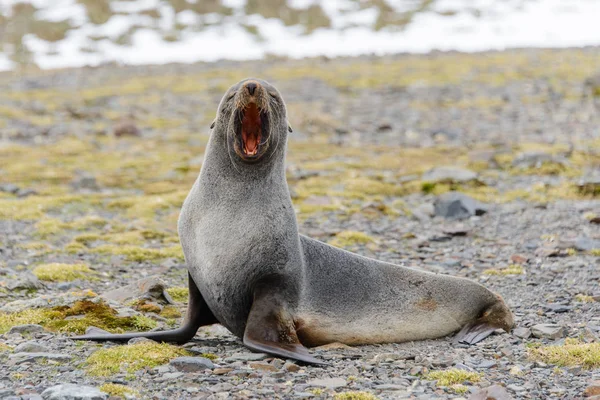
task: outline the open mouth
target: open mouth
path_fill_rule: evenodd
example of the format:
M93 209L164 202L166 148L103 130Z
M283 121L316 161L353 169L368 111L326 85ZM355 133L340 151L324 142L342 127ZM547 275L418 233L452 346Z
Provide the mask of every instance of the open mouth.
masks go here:
M266 112L259 109L256 103L249 103L244 109L238 110L236 131L243 156L249 158L253 158L257 156L264 143L266 136L268 121Z

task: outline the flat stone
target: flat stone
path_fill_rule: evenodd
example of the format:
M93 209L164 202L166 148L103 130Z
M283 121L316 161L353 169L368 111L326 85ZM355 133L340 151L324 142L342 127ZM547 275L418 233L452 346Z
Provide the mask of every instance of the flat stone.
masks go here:
M49 348L36 342L26 342L21 344L16 347L15 348L13 352L16 353L32 353L45 352L49 352L50 350Z
M482 360L477 366L478 368L487 369L494 367L497 365L496 361L490 360Z
M263 362L251 362L247 365L249 365L249 367L256 370L274 372L279 371L279 369L273 365Z
M579 237L581 238L577 238L574 242L574 247L576 250L583 251L589 251L595 249L600 249L600 240L595 240L590 238L584 237Z
M453 225L444 227L443 229L443 233L453 236L466 236L470 231L470 229L463 224L458 223L458 224Z
M218 375L224 375L234 370L231 368L216 368L213 370L213 374Z
M522 327L518 327L520 328L515 328L512 333L515 336L524 339L526 339L530 337L532 333L530 329L528 328Z
M314 379L307 382L307 385L312 386L323 387L331 389L333 389L346 386L347 384L346 380L341 378L325 378L321 379Z
M207 369L214 369L214 365L211 360L203 357L195 357L187 356L185 357L178 357L170 361L170 365L179 371L184 372L195 372Z
M531 329L533 336L537 338L541 338L558 339L564 337L566 334L566 329L560 325L554 324L536 324Z
M6 333L10 334L28 334L44 332L46 330L41 325L33 324L23 324L25 325L20 325L14 326Z
M301 367L298 365L294 363L290 362L286 362L284 365L284 369L289 372L296 372L300 371Z
M478 201L460 192L447 192L437 197L434 203L435 215L447 218L460 219L464 219L476 215L484 215L487 211L487 207Z
M149 277L143 278L129 285L109 291L101 295L102 298L119 302L119 303L126 304L133 300L140 299L154 299L164 303L175 304L166 290L167 285L159 276L151 276Z
M570 311L574 307L560 304L547 304L543 307L548 311L556 313L562 313Z
M583 394L585 397L600 396L600 380L595 380L597 381L592 381L585 390Z
M40 289L44 287L44 286L34 274L30 271L26 271L19 274L18 278L12 281L7 284L7 288L10 290L27 289L25 290L36 289Z
M337 342L333 342L325 345L319 346L314 348L314 350L321 350L325 351L332 350L340 350L351 349L353 348L345 344Z
M8 183L9 184L4 184L0 185L0 192L4 192L8 193L15 194L19 191L19 187L16 185Z
M225 357L223 361L227 362L242 361L260 361L265 359L269 357L270 356L264 353L238 353L226 358Z
M379 385L375 385L374 388L378 390L406 390L406 386L393 384L381 384Z
M108 399L109 395L94 387L74 384L63 384L51 387L42 392L42 398L45 400L104 400Z
M29 353L22 352L9 355L10 359L14 360L15 364L20 364L26 362L30 362L39 360L43 359L63 362L71 360L71 356L66 354L52 353L45 352Z
M438 183L439 182L449 182L456 183L472 181L477 179L478 175L476 172L467 169L450 166L443 166L434 168L424 173L421 177L422 181Z
M498 385L494 385L489 387L482 389L472 394L467 400L513 400L513 398L504 387Z

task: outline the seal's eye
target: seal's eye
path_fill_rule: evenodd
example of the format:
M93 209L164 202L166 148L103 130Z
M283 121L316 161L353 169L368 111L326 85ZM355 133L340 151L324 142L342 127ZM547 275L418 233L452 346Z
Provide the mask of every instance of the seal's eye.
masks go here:
M268 92L269 96L274 99L277 100L279 99L277 95L276 94L272 92Z
M233 92L226 100L226 101L230 101L235 96L236 92Z

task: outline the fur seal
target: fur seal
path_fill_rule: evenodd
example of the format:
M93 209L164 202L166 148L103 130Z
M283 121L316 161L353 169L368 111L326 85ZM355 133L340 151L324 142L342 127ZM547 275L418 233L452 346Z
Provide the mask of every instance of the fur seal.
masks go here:
M249 349L314 364L323 363L309 354L307 347L336 342L356 345L438 338L460 330L457 339L465 343L476 343L498 328L510 331L514 324L512 314L501 298L481 285L467 279L419 271L367 258L300 235L286 180L284 165L288 132L292 131L288 123L284 101L277 89L265 81L251 78L237 83L226 92L220 103L200 174L183 205L178 224L179 235L189 273L189 300L186 318L180 328L168 331L119 334L94 334L79 336L74 339L124 341L136 337L144 337L159 341L183 343L192 339L199 327L219 322L240 338Z

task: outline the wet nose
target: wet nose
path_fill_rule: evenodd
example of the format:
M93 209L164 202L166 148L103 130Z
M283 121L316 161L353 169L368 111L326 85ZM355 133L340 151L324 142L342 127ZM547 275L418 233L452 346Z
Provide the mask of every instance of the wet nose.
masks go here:
M246 87L250 95L254 95L255 91L257 87L257 84L253 82L250 82L246 84Z

